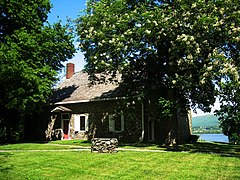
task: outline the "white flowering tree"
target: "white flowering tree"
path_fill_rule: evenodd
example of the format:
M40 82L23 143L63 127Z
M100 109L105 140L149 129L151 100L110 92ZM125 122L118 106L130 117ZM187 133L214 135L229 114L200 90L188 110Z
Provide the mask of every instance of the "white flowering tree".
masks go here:
M199 0L195 1L183 0L167 0L163 1L157 0L104 0L98 1L90 0L87 5L86 14L78 18L76 21L81 50L85 53L86 63L86 70L91 73L102 72L113 72L120 71L123 75L124 81L128 82L131 87L139 92L139 90L146 96L152 89L157 89L156 98L160 100L160 104L172 104L167 108L176 107L181 107L184 109L192 107L194 109L199 108L206 112L210 112L210 108L214 103L216 98L219 94L221 100L225 102L230 100L226 95L226 84L239 81L239 72L240 12L240 5L239 0ZM167 111L169 115L173 111Z

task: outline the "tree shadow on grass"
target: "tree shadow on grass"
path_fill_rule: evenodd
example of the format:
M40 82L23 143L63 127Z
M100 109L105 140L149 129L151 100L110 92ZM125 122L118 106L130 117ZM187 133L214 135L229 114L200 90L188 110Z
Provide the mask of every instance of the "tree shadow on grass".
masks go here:
M222 156L233 157L239 157L240 159L240 145L235 145L226 143L212 142L214 143L208 142L196 142L198 143L189 144L185 144L176 146L168 147L167 146L166 151L186 151L192 153L205 153L214 154L218 154Z
M157 144L149 143L121 143L117 146L122 147L126 147L126 146L138 148L148 148L156 146L159 146Z
M0 172L2 173L6 173L13 169L13 165L10 166L6 165L7 163L8 158L11 156L12 156L12 154L8 152L0 152Z
M155 149L163 151L180 152L199 153L216 154L225 157L239 157L240 159L240 145L228 144L229 143L211 142L195 142L197 143L179 145L169 146L164 146L156 144L150 143L123 143L119 144L119 147L127 147L140 148L151 149Z

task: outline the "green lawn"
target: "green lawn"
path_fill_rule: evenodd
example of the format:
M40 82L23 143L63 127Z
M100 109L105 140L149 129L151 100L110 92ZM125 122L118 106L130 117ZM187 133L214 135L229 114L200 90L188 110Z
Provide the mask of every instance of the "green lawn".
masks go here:
M239 179L240 159L235 157L222 157L218 155L190 153L179 153L172 152L166 153L144 152L136 152L122 151L118 153L110 154L104 154L85 152L34 152L8 152L0 153L0 177L4 179L81 179L144 179Z
M120 151L117 153L108 154L94 153L90 153L90 150L86 151L70 151L78 148L75 146L69 146L74 144L79 146L83 143L86 145L87 142L75 143L70 141L60 142L68 146L59 145L55 142L42 144L38 143L26 143L0 146L0 179L76 179L240 179L240 161L239 146L223 144L205 143L199 143L192 145L186 145L173 148L164 148L153 145L135 145L131 148L140 148L149 149L158 148L164 152L146 152ZM180 152L171 152L173 151L182 151ZM131 147L129 145L125 147Z

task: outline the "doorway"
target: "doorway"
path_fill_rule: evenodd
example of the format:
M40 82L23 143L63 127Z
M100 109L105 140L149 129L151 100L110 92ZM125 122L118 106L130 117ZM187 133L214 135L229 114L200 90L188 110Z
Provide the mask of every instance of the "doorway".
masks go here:
M63 139L68 139L69 137L69 120L63 120Z

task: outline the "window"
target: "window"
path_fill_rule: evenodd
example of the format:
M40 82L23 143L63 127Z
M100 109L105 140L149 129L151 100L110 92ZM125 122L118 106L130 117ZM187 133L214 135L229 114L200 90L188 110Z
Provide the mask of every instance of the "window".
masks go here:
M88 114L75 114L73 115L74 117L74 131L77 132L83 132L88 131Z
M84 116L80 116L80 131L85 131L86 129L86 117Z
M124 118L123 113L122 113L118 115L116 114L109 115L109 131L112 132L120 132L124 131Z

